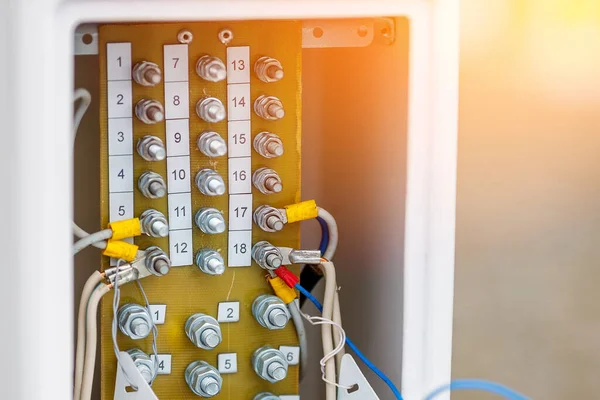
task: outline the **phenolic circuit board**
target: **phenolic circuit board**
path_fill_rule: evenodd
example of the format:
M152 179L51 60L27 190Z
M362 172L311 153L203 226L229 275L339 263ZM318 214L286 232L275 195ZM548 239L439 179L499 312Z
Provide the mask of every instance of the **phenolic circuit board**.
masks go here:
M301 41L301 23L294 21L247 21L242 22L219 22L101 25L99 29L100 51L100 74L102 226L114 220L138 217L146 209L156 209L169 218L170 232L167 238L137 237L134 242L142 249L157 245L170 255L174 266L166 276L142 279L158 329L159 374L151 387L160 399L195 399L184 378L184 370L193 361L202 360L221 370L224 385L215 399L252 400L257 393L266 392L293 397L298 393L298 365L291 365L284 381L272 384L258 377L251 366L251 354L263 345L297 347L299 343L291 320L283 330L269 330L261 326L252 315L251 306L256 296L273 292L265 279L265 271L249 260L251 245L264 239L279 246L299 247L299 225L291 223L278 233L266 233L252 223L251 211L260 205L268 204L279 208L300 201ZM113 399L117 364L111 338L112 298L105 298L101 310L102 400ZM201 312L220 319L223 341L211 352L198 348L186 336L184 326L188 316ZM193 216L201 207L215 207L223 213L229 229L221 234L206 235L195 226ZM195 187L194 177L202 168L212 168L222 176L229 190L222 196L205 196ZM286 150L281 157L266 159L251 148L252 139L261 131L277 132ZM219 83L202 80L196 72L196 60L207 54L220 58L227 65L228 77ZM251 185L251 173L262 166L278 171L284 189L278 194L262 194ZM194 256L201 247L219 250L227 267L223 275L213 276L203 273L194 263ZM196 103L205 96L214 96L226 105L228 118L218 123L206 123L196 114ZM138 190L138 177L146 171L155 171L167 182L168 196L149 200ZM286 76L278 82L266 83L256 78L253 64L261 56L269 56L281 61ZM210 158L198 151L197 140L200 134L208 130L218 132L228 143L228 155ZM167 160L147 162L136 151L137 140L146 135L156 135L166 144ZM156 63L163 72L163 80L154 87L143 86L132 80L131 68L142 60ZM273 121L260 118L253 109L254 100L262 94L280 98L286 112L283 118ZM158 99L165 107L165 121L146 125L135 114L135 105L142 99ZM134 341L118 332L120 350L138 348L151 355L151 337ZM145 304L135 283L122 286L121 305L128 303ZM189 44L180 44L177 34L185 29L194 36ZM218 36L223 29L230 29L231 40L226 46ZM246 214L238 215L244 203L251 207ZM102 268L109 267L109 258L103 257ZM297 361L297 354L287 357Z

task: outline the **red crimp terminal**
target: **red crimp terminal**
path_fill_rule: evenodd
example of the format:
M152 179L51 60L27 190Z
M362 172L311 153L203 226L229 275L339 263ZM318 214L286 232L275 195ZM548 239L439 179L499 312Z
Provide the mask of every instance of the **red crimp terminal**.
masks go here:
M290 288L294 288L296 286L295 285L299 283L299 279L293 273L283 266L282 266L274 270L276 274L276 275L282 279Z

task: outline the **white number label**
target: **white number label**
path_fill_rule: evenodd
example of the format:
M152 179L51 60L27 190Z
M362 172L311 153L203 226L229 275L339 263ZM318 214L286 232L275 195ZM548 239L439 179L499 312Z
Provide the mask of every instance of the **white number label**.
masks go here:
M180 44L176 45L164 45L164 70L165 82L177 82L188 81L188 46L185 44Z
M229 84L242 83L250 83L250 71L251 67L250 63L249 46L244 46L242 47L227 47L227 79Z
M129 156L109 156L109 192L113 193L118 192L133 192L133 156L127 155Z
M218 369L221 374L229 374L237 372L237 353L227 353L225 354L218 354Z
M174 156L184 156L190 154L189 129L189 119L177 119L175 120L166 120L167 156L171 157Z
M250 121L232 121L228 123L228 145L229 157L233 158L238 157L251 157L251 132Z
M218 322L238 322L240 318L240 306L239 302L223 302L218 304Z
M171 368L172 356L169 354L158 354L157 357L157 374L162 375L172 374L171 373ZM154 363L155 356L151 354L151 359Z
M228 258L228 267L243 267L250 266L251 264L252 231L248 230L248 231L229 231Z
M188 82L167 82L165 85L165 119L174 119L189 118L189 103Z
M230 121L249 120L250 118L251 103L250 92L250 84L235 84L233 85L228 85L228 115Z
M132 118L114 118L108 119L108 155L133 155L133 146L132 142L133 138L132 125L133 121Z
M107 81L122 80L131 80L131 73L132 69L131 62L131 43L107 43Z
M109 81L107 84L108 108L108 118L132 118L132 90L131 81Z
M192 216L191 197L189 193L182 193L178 194L168 194L168 203L169 229L173 230L192 229Z
M240 195L231 195L229 198L229 231L252 230L252 194L242 194Z
M279 349L284 355L289 365L297 365L299 364L300 354L300 348L298 347L286 346L280 346Z
M133 198L133 193L110 193L109 196L109 218L111 222L129 219L134 217Z
M152 304L149 307L152 317L154 324L158 324L157 325L166 323L165 322L166 312L166 305Z
M167 157L168 189L168 193L181 193L190 192L190 156L182 156L180 157Z
M192 229L186 230L170 231L169 235L170 257L172 267L193 265Z
M251 157L243 157L241 158L230 158L228 163L229 167L229 194L240 194L251 193Z

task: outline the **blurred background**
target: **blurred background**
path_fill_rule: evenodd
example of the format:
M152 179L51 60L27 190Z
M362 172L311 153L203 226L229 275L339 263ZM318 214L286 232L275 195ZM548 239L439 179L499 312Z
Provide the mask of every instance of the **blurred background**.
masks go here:
M595 399L600 385L600 264L600 27L600 1L594 0L461 0L461 62L455 312L453 378L478 377L500 381L535 399ZM482 394L455 394L456 399L488 399Z

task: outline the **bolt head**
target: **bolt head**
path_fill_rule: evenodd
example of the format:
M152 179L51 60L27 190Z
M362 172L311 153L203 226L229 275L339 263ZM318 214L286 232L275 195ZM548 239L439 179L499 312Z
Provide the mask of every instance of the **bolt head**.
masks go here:
M153 326L152 317L146 308L137 304L130 303L122 306L118 312L118 323L120 329L123 334L135 340L146 338L149 334ZM143 328L142 324L146 325L147 329Z
M267 346L265 346L256 350L252 358L252 363L257 374L263 379L273 383L281 381L287 374L288 365L284 355L280 351Z
M218 370L209 364L203 361L195 361L186 368L185 374L186 380L191 390L196 394L202 397L211 397L219 393L222 383L222 378Z
M192 342L198 347L207 350L212 350L220 344L222 337L220 325L216 319L208 315L199 313L191 316L186 323L186 333ZM207 331L206 334L203 332Z

